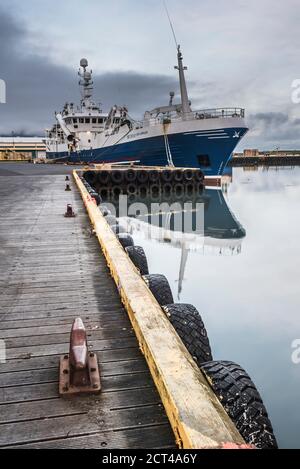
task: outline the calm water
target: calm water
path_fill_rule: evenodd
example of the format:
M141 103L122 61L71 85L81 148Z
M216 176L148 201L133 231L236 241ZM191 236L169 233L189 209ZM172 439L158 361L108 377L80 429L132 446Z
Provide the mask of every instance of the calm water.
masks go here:
M300 447L300 365L292 362L292 342L300 336L300 292L299 288L300 252L300 223L299 212L300 190L300 168L292 169L288 168L251 171L238 168L233 170L233 180L220 198L217 191L207 191L202 195L208 199L204 213L206 238L198 250L189 250L181 245L176 246L168 239L165 243L146 238L142 229L134 232L135 243L144 247L148 260L150 273L163 273L168 278L176 301L191 303L199 310L205 322L215 359L232 360L243 366L251 376L262 396L270 416L280 447Z

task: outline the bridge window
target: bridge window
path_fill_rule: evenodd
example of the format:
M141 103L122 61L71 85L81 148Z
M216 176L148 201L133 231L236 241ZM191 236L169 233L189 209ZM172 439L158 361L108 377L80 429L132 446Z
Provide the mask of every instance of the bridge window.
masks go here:
M77 118L73 118L73 123L76 124L77 124Z
M82 118L80 118L79 121L79 123L84 123L84 119Z
M210 167L211 165L209 155L205 154L203 155L197 155L198 162L200 167Z
M96 124L97 123L97 119L95 118L93 118L92 121L93 124Z
M90 122L90 118L86 118L85 121L85 123L89 124Z

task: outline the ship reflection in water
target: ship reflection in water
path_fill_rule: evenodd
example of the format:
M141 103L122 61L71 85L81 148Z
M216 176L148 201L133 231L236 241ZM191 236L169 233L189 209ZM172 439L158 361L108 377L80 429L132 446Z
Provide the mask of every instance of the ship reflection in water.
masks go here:
M168 196L152 197L148 195L142 198L138 196L131 196L127 199L126 216L122 216L124 209L120 208L119 199L109 201L113 204L120 224L126 226L126 230L133 236L136 242L141 238L157 243L164 243L181 252L178 268L178 300L183 287L184 274L188 260L189 251L195 251L204 255L238 255L241 251L242 241L246 234L245 230L231 211L221 190L205 189L202 194L177 196L173 194Z

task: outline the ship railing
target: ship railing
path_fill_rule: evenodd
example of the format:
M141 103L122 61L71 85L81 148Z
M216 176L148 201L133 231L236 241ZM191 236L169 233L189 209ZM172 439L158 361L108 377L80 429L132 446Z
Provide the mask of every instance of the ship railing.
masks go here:
M188 119L198 119L227 118L245 118L245 109L241 108L213 108L211 109L205 109L194 111L188 114ZM158 116L152 117L143 121L135 121L134 125L134 129L137 130L146 126L150 126L159 124L175 122L182 119L182 113L171 114L167 114L159 114Z
M193 116L197 119L219 118L223 118L234 117L244 118L245 116L245 109L241 108L214 108L212 109L207 109L195 111L192 112Z

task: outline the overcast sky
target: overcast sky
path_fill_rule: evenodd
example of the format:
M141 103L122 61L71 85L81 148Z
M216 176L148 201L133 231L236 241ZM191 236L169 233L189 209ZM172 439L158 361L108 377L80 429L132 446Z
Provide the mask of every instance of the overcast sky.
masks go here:
M87 57L94 72L95 99L102 102L105 110L114 104L126 104L134 117L140 117L145 110L168 102L168 92L173 89L178 95L178 84L176 72L173 68L176 62L176 52L162 0L65 0L0 0L0 79L5 79L7 86L7 104L0 104L0 134L20 133L43 134L43 130L52 124L54 111L61 109L65 101L79 101L77 69L80 57ZM193 109L212 107L239 106L246 108L247 121L251 130L240 147L281 148L300 148L300 104L293 104L291 99L292 81L300 77L299 53L300 41L300 0L286 0L282 3L269 0L168 0L169 9L188 70L186 74Z

